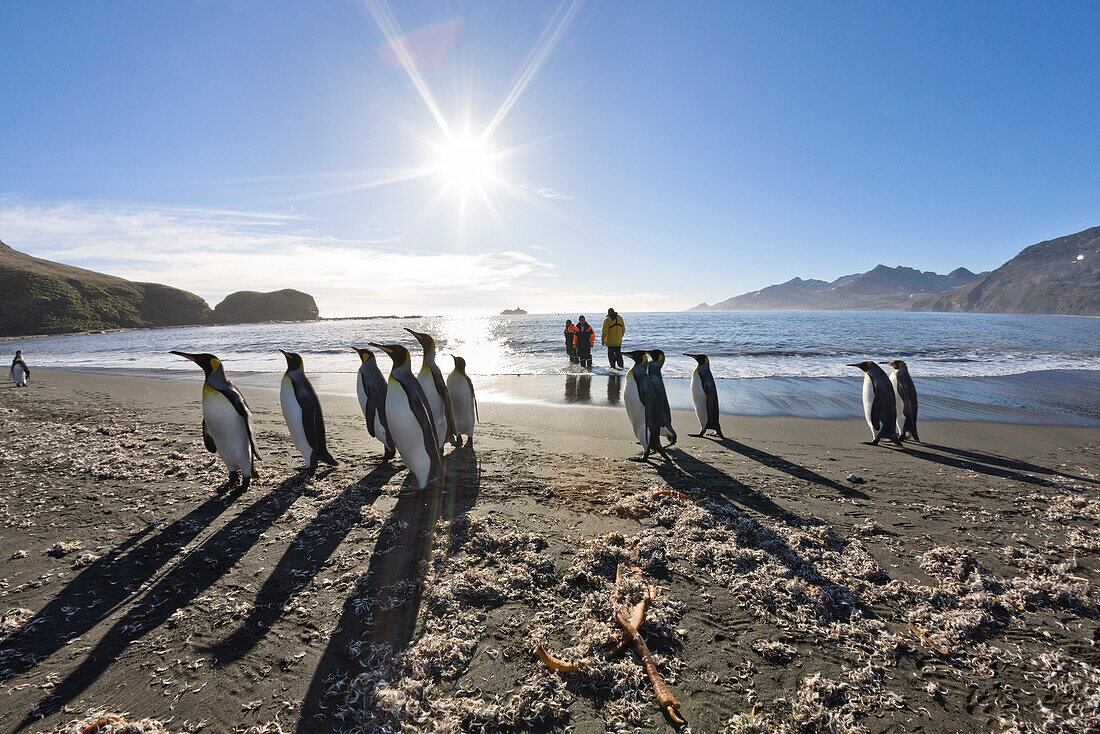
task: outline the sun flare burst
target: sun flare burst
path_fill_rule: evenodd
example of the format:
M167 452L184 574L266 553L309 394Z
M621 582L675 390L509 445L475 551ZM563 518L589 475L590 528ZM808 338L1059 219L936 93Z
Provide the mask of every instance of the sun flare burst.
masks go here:
M508 181L498 169L499 160L522 150L525 145L501 151L493 149L491 139L543 65L579 9L582 0L562 0L529 55L504 99L480 134L472 134L467 126L463 131L453 127L434 98L387 0L362 0L387 42L387 58L401 66L438 126L441 138L436 142L425 141L435 155L426 167L411 171L400 180L408 180L427 176L440 178L440 188L417 219L421 221L448 193L456 198L455 234L459 250L464 249L469 205L472 200L478 199L502 228L503 222L491 198L491 189L500 189L514 196L521 196L531 188ZM385 180L361 184L365 188L390 182Z
M494 164L496 156L485 139L464 132L449 135L440 143L432 146L436 155L434 170L444 181L447 186L455 188L460 191L483 190L487 184L495 178Z

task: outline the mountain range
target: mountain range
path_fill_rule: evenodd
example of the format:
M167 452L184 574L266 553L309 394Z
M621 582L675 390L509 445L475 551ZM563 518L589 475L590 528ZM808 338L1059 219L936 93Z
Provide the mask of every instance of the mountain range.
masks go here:
M768 310L895 310L1006 313L1100 315L1100 226L1077 233L1032 245L994 271L977 274L961 267L946 275L911 268L880 265L865 273L844 276L831 282L799 278L729 298L713 305L703 303L689 310L696 311Z
M135 282L114 276L37 258L15 250L0 241L0 336L15 336L66 333L104 329L256 322L270 320L309 320L318 318L318 309L311 295L291 290L267 294L248 292L233 293L212 310L204 299L191 292L158 283Z

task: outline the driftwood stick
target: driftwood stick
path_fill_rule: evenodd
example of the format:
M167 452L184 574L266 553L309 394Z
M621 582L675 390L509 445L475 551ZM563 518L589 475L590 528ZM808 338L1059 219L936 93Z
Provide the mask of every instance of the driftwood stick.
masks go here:
M675 723L680 724L686 723L679 716L677 712L681 705L664 682L658 671L647 646L635 627L631 626L629 620L620 612L616 612L616 618L624 633L629 637L640 657L649 678L659 705Z
M647 593L638 604L634 605L629 612L628 623L636 630L640 629L645 620L648 602L652 598L648 586ZM627 646L631 644L631 639L625 631L613 650L609 652L609 657L614 657L620 654Z
M584 666L579 663L573 663L562 660L549 653L541 643L537 643L536 652L541 662L548 668L557 672L566 673L578 673L582 671Z

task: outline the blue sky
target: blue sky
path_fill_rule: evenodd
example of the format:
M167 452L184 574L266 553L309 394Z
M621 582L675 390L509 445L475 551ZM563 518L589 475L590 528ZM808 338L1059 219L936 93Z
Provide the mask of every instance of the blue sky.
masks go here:
M994 268L1029 244L1100 224L1100 53L1100 6L1088 3L821 3L401 2L310 2L9 2L0 4L0 240L31 254L195 290L214 304L231 290L298 287L315 294L324 315L484 310L520 305L538 311L671 310L718 299L798 276L830 279L885 263L937 270ZM450 130L478 137L528 68L530 78L486 142L493 178L458 179L436 170L445 136L397 58L404 45ZM392 44L377 20L390 16L402 41Z

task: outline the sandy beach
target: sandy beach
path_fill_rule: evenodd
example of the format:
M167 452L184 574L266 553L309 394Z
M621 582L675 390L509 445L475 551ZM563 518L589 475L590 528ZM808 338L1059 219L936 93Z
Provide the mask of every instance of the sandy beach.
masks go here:
M641 631L692 732L1070 732L1100 730L1100 428L959 421L922 421L923 444L869 448L864 421L725 416L726 440L693 438L694 414L676 412L680 440L666 461L641 462L623 410L612 408L484 401L473 449L448 450L446 485L437 493L398 497L408 474L399 462L386 467L352 396L321 394L337 468L307 479L285 428L275 388L243 387L256 418L261 476L247 491L227 491L221 463L201 446L199 380L166 380L37 370L29 389L0 388L0 731L113 731L113 716L146 723L134 731L661 731L676 729L659 710L636 654L610 655L618 636L613 611L639 601L644 585L631 575L615 581L619 563L637 567L657 591ZM584 668L577 674L551 673L534 656L535 641Z

